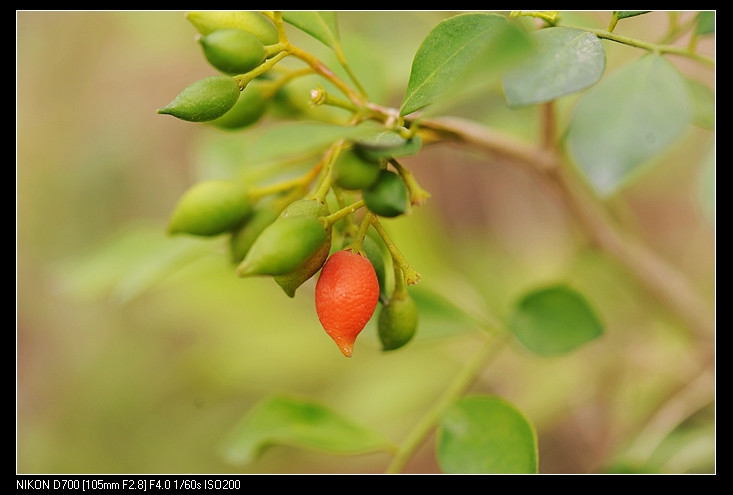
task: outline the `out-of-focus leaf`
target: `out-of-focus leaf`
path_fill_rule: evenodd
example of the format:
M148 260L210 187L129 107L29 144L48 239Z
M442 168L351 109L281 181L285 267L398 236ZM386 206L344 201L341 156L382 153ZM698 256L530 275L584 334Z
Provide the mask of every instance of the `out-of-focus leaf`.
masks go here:
M491 71L512 58L517 50L527 48L521 33L514 25L510 25L503 16L493 14L474 13L456 15L437 24L423 41L413 60L408 86L400 110L402 116L421 109L435 102L445 95L459 91L462 81L475 82L475 78L470 75L476 71L481 71L485 79L490 77Z
M605 51L600 41L594 34L578 29L557 27L543 29L535 32L531 35L537 47L537 53L523 60L519 66L506 73L502 79L505 95L509 105L526 105L546 102L579 91L595 84L601 77L605 68Z
M617 17L619 19L623 19L631 17L633 17L651 12L652 11L615 11L614 13Z
M242 169L307 157L308 155L325 149L339 139L354 139L375 134L377 127L367 123L357 126L345 126L312 121L300 121L298 122L283 122L245 132L235 136L219 133L212 137L211 149L213 153L217 147L230 145L231 150L229 154L242 164Z
M650 54L625 65L607 77L580 97L571 120L567 137L568 151L590 184L602 195L610 195L617 191L642 169L647 162L675 142L690 123L692 114L688 88L679 72L662 56Z
M212 252L211 242L187 237L172 238L165 235L165 226L144 223L127 226L92 250L82 256L65 262L56 267L55 275L61 288L73 296L84 299L94 299L104 297L111 297L118 302L125 303L138 296L181 267Z
M294 397L274 396L263 401L254 407L223 443L222 452L227 461L236 465L243 465L253 462L265 447L276 445L286 445L317 450L340 455L353 455L393 449L393 444L379 433L356 423L319 404Z
M715 11L703 11L698 14L698 20L696 28L696 34L701 35L713 34L715 31Z
M715 95L709 87L697 81L690 79L686 79L687 86L690 93L693 114L692 121L693 124L705 129L712 130L715 125Z
M557 355L569 352L603 334L603 326L598 316L585 298L578 292L562 285L558 285L534 291L524 296L518 303L510 322L510 328L518 340L528 349L538 354L548 356Z
M326 45L332 48L336 48L340 46L338 25L337 23L336 12L330 11L284 11L282 15L285 21L317 39Z
M437 444L438 459L443 472L450 474L530 474L538 472L538 443L534 427L526 417L513 405L501 398L488 396L475 396L461 398L453 403L445 412L440 421Z

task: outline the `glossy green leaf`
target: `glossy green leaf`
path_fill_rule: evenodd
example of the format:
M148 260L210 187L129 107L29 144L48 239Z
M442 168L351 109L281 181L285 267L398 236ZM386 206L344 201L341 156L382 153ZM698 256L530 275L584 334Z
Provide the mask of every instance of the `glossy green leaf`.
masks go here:
M693 114L692 119L692 123L697 126L705 129L712 130L715 126L715 96L712 90L704 84L691 79L686 79L687 86L690 93Z
M603 334L603 325L595 311L584 297L576 291L562 285L558 285L534 291L526 295L519 301L510 321L510 327L516 338L528 349L538 354L548 356L567 353Z
M283 11L283 20L312 36L331 48L335 48L340 46L339 35L336 12L330 11Z
M377 432L354 422L336 412L316 403L292 397L275 396L267 399L255 406L225 440L222 446L222 453L227 461L236 465L243 465L253 462L266 447L276 445L285 445L313 449L339 455L353 455L392 449L392 444L383 436Z
M406 115L433 103L452 85L477 58L500 37L507 25L506 19L501 15L478 13L456 15L437 24L423 41L413 60L408 86L400 110L401 115ZM496 50L496 56L501 57L503 52Z
M660 55L647 55L618 69L582 95L578 102L571 120L567 136L567 149L585 177L600 195L610 195L617 191L639 172L651 159L674 143L687 128L692 116L689 92L683 78L672 64Z
M460 398L446 410L440 422L437 443L437 454L441 469L447 474L533 474L538 472L538 443L534 426L515 406L501 398L489 396L475 396Z
M614 11L614 13L617 17L618 19L622 19L626 18L633 17L651 12L652 11Z
M696 28L696 34L701 35L713 34L715 31L715 11L703 11L698 14L698 20Z
M599 81L605 69L605 51L599 39L591 33L573 28L558 27L539 30L531 35L538 49L536 54L526 59L517 67L510 71L501 79L508 104L512 106L534 104L549 101L585 89Z
M498 25L492 40L485 45L476 55L470 64L466 64L451 80L428 106L421 109L419 118L428 118L432 116L451 114L457 109L459 110L475 101L479 104L485 103L487 95L494 95L501 84L501 78L507 71L516 67L526 58L535 54L535 46L529 35L515 20Z

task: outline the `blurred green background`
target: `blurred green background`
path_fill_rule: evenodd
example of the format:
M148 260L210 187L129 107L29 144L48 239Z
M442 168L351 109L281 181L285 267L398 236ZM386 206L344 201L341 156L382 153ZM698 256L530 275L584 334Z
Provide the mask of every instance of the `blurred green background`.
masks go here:
M271 447L254 465L228 465L218 451L224 437L254 404L273 393L286 392L320 401L400 443L482 341L470 318L423 303L419 336L410 346L395 353L381 353L373 322L362 332L352 359L345 359L321 328L314 311L311 282L290 300L271 279L237 279L227 258L225 242L166 238L165 223L183 190L236 158L221 155L236 137L155 113L190 82L214 74L194 41L194 31L181 12L17 12L17 306L16 349L17 473L380 473L391 459L385 454L344 457L286 447ZM423 277L417 289L441 294L466 310L502 319L520 294L543 283L566 281L584 292L607 324L604 336L567 357L539 358L511 344L481 375L470 391L501 395L523 410L539 430L541 473L578 473L629 468L677 472L714 472L715 414L711 357L675 318L648 297L614 262L586 247L559 199L523 170L446 144L404 160L433 198L409 216L386 222L398 245ZM680 268L712 304L715 284L715 232L709 209L713 187L705 185L706 170L714 170L714 131L694 127L635 184L608 202L612 212L667 261ZM342 12L341 35L354 68L380 104L399 105L414 53L429 30L451 12ZM496 93L455 111L530 139L538 137L535 110L509 111ZM656 412L699 374L702 378L692 392L698 406L669 437L650 430ZM662 12L626 20L623 33L647 40L659 39L667 25ZM407 466L406 472L438 472L431 437ZM714 89L714 71L682 60L673 60L682 72ZM640 54L628 47L607 43L608 70ZM567 18L600 27L607 25L608 13L568 14ZM324 48L294 32L293 38L327 58ZM702 40L699 51L713 56L714 39ZM568 108L574 99L567 97L559 107Z

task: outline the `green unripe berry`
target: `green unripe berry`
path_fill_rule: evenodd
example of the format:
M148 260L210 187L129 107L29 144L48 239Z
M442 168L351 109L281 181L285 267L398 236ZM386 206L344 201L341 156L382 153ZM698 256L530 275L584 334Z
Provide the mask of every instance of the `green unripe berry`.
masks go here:
M376 182L380 174L380 169L378 163L365 160L352 149L348 149L341 152L333 165L334 182L339 186L345 189L353 190L364 189L369 187Z
M305 262L326 240L328 236L326 226L315 216L297 216L286 218L279 218L262 231L237 269L237 274L241 276L256 275L282 275L292 272Z
M254 35L265 45L269 45L277 43L279 39L277 30L272 22L264 16L258 12L250 11L192 11L186 13L185 16L202 35L207 35L217 30L234 28L249 32Z
M408 204L408 195L407 190L400 176L395 173L388 170L382 169L378 178L375 183L368 188L363 190L363 198L368 209L379 216L388 217L395 217L402 214L406 211Z
M222 116L210 122L213 125L226 130L235 130L245 128L257 122L263 115L267 108L267 101L263 96L261 88L253 82L248 85L241 93L237 102L231 109Z
M281 275L277 275L273 278L289 297L294 297L296 290L304 283L316 274L326 261L330 253L332 228L326 228L327 237L314 253L305 260L301 265L291 272ZM305 199L301 199L292 203L281 213L280 218L292 218L300 216L309 216L318 218L329 214L328 206L323 202L317 200Z
M380 289L380 300L387 301L386 273L387 267L385 261L386 257L386 253L383 248L384 244L381 244L369 235L366 235L363 241L362 248L375 269Z
M201 37L199 40L206 58L211 65L222 72L229 74L242 74L250 71L260 65L265 59L265 50L261 41L254 35L240 29L222 29Z
M213 76L196 81L188 86L170 103L156 112L170 115L186 121L196 122L211 121L227 113L238 101L240 94L240 89L237 83L233 78L226 76Z
M418 312L414 301L406 290L396 290L392 297L387 303L383 305L378 321L378 334L384 351L394 350L404 346L413 338L416 332L418 324Z
M325 216L329 214L328 206L323 202L313 199L300 199L289 204L280 214L280 218L287 218L299 216L317 216L315 217Z
M241 184L232 181L222 180L209 180L198 183L185 192L178 202L170 219L168 231L172 234L183 233L202 236L214 236L228 231L236 227L250 212L251 206L247 191Z
M239 264L244 258L262 231L276 220L282 209L278 201L272 198L266 198L255 205L253 210L247 218L233 231L229 241L229 251L232 262Z

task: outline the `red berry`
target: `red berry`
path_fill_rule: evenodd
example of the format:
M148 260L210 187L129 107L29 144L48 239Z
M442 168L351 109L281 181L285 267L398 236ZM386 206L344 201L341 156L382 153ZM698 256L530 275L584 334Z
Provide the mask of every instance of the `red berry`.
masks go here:
M351 356L356 338L373 315L378 302L380 289L376 273L371 263L366 257L348 250L342 250L331 255L323 267L315 289L315 305L320 322L327 333L335 342L346 358Z

